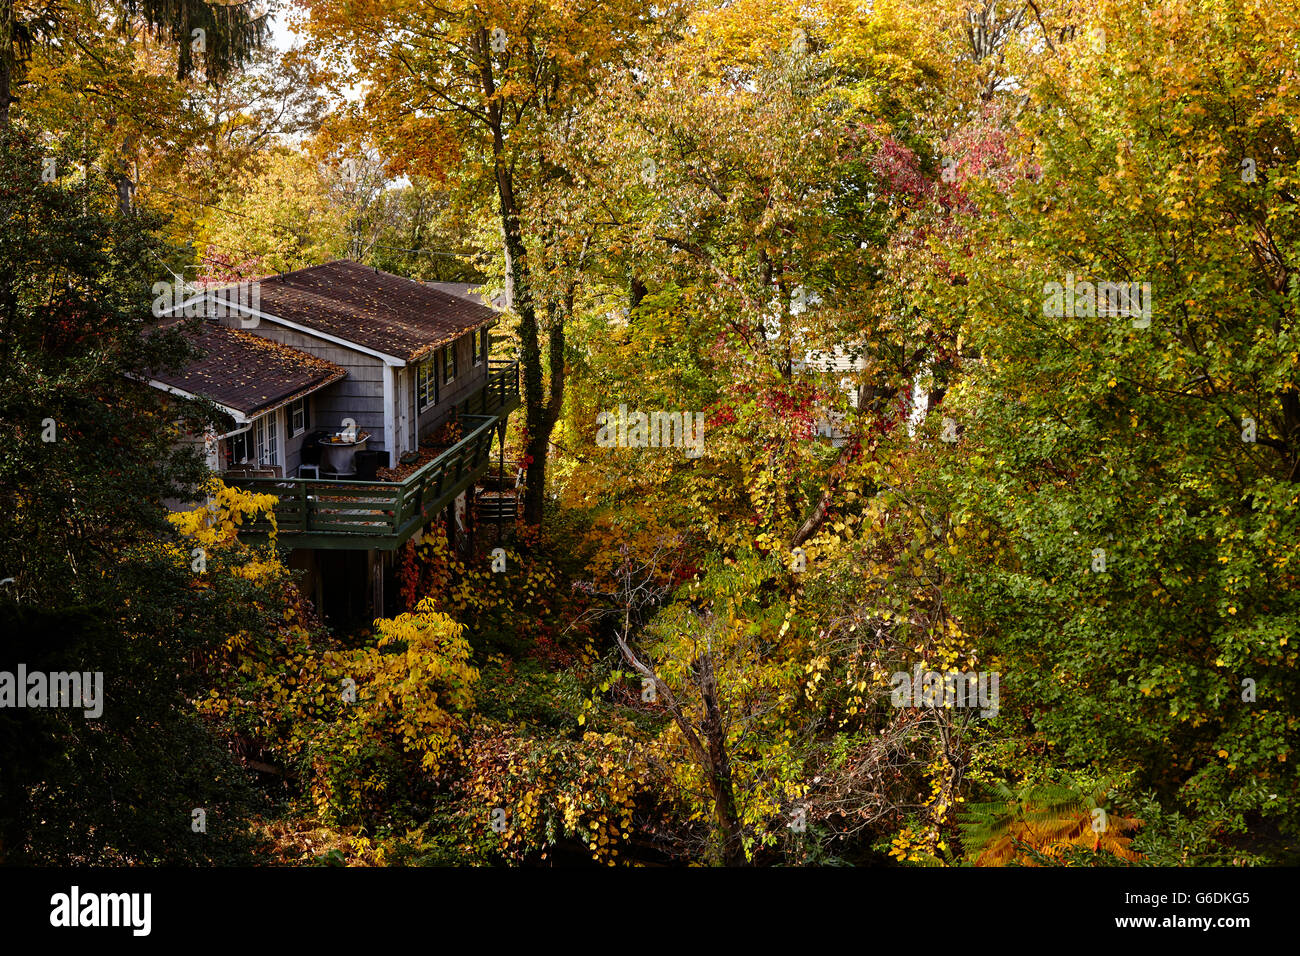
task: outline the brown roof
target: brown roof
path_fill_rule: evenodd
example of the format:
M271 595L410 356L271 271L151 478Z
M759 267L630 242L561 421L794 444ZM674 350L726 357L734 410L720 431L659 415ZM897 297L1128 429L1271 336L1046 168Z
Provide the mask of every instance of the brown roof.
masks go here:
M477 303L488 306L497 311L503 310L505 306L505 297L503 292L489 298L487 294L487 286L483 283L454 282L436 281L424 281L425 286Z
M186 338L206 354L177 374L150 372L148 377L159 383L205 398L241 413L247 418L272 410L341 379L347 374L346 369L331 362L247 332L204 320L194 332L186 331Z
M491 308L412 280L379 271L346 259L259 279L260 312L408 362L417 360L436 348L497 320L497 315Z

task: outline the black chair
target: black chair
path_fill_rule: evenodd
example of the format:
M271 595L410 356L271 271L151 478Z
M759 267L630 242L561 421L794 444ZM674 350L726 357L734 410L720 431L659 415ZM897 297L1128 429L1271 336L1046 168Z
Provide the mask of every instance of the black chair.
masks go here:
M381 451L360 451L355 454L354 461L357 473L356 478L362 481L372 481L377 480L377 470L383 465L388 453Z
M311 433L304 441L300 451L301 461L298 471L298 476L302 477L305 469L311 470L313 477L320 478L320 463L323 452L321 441L327 436L329 432L317 430Z

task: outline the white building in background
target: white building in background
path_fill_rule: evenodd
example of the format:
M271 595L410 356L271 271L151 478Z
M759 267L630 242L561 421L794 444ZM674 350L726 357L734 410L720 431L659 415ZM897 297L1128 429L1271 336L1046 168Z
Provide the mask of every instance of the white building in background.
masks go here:
M857 374L866 369L866 362L861 352L850 346L837 345L828 350L805 350L803 363L795 370L806 368L814 371L833 375L839 373L839 387L846 397L849 408L856 409L861 407L863 387L859 384ZM845 428L845 412L827 409L817 415L816 434L820 437L829 438L834 446L839 447L846 442L848 434Z
M837 344L828 349L804 348L802 359L793 361L793 373L809 372L839 375L838 384L850 408L859 409L864 392L858 381L858 374L866 368L866 362L861 350L851 344ZM847 441L848 433L845 428L845 413L828 408L819 410L816 419L816 436L830 439L837 448ZM815 292L807 292L801 285L793 290L788 310L790 317L795 317L821 304L822 298ZM773 303L773 315L768 319L767 334L770 340L781 336L780 303ZM797 349L806 338L809 330L804 327L795 327L791 329L793 347Z
M839 373L839 386L846 398L848 407L855 410L860 409L866 397L866 387L860 383L860 375L867 367L864 347L852 344L844 344L825 349L806 349L802 362L796 361L794 367L796 373L807 369L832 375ZM930 368L927 361L912 388L911 402L907 425L909 436L913 436L929 411L930 392L927 386ZM828 409L818 416L816 425L818 437L829 438L834 446L841 447L848 439L844 412ZM822 302L817 293L804 293L801 287L794 292L789 310L791 316L795 316ZM807 334L807 328L797 328L793 331L797 341ZM779 323L774 323L775 334L769 332L769 338L779 336Z

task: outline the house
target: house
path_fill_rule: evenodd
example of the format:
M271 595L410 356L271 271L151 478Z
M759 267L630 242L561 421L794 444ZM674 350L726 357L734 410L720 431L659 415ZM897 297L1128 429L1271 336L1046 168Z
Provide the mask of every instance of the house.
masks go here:
M828 374L839 373L838 388L844 394L849 409L861 409L863 399L863 388L856 382L856 374L866 368L866 361L860 352L848 346L836 345L827 350L805 349L802 362L796 363L796 371L810 370L815 373ZM820 437L829 438L833 446L841 447L849 440L844 413L833 409L818 408L815 420L816 434Z
M203 356L178 373L149 372L147 383L180 399L203 399L218 405L228 425L203 437L209 466L229 484L276 495L276 543L290 550L289 565L305 571L322 607L335 581L349 597L359 590L348 583L364 572L370 584L370 611L383 612L384 579L391 575L393 554L443 516L450 536L473 531L472 499L491 462L494 438L499 462L508 415L519 404L517 364L490 360L491 332L499 313L479 301L348 261L336 261L240 285L202 290L162 314L164 326L200 316L184 329ZM245 537L270 536L266 523L244 530Z

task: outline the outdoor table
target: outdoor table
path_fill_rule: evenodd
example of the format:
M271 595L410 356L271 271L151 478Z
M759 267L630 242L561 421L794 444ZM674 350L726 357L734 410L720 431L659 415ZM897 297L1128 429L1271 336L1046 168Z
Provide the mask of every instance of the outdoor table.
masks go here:
M357 452L365 449L370 436L364 436L353 442L337 441L326 439L320 443L323 455L321 469L323 473L339 475L346 475L355 474L355 466L354 459Z

